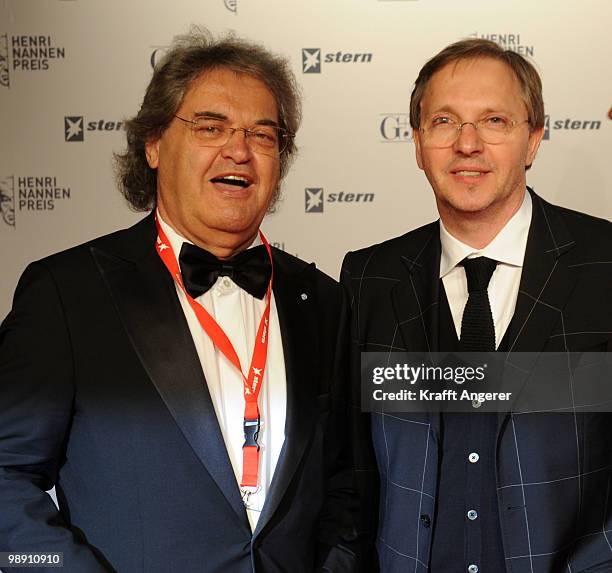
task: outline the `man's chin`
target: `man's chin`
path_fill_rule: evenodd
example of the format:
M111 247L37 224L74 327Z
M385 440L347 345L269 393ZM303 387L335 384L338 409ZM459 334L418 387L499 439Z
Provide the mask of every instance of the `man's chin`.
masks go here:
M240 235L249 234L258 229L265 213L252 213L242 212L236 209L227 209L211 222L211 226L215 229L224 233Z
M441 198L441 203L449 210L458 213L473 214L477 214L487 210L491 206L494 201L491 194L482 189L468 189L464 191L451 193L446 195Z

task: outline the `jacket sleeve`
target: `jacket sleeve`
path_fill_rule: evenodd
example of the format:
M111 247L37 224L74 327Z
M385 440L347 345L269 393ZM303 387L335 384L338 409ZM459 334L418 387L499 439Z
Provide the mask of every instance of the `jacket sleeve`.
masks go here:
M19 282L14 299L13 308L0 327L0 552L62 552L64 567L73 573L100 573L113 571L98 560L93 550L71 528L46 491L55 485L65 452L73 411L73 367L70 336L58 290L51 273L41 262L29 265ZM37 571L57 571L53 568L37 567ZM28 571L32 569L16 567L10 571Z
M358 328L359 298L355 288L356 278L361 275L359 266L353 253L348 253L343 261L340 280L345 292L349 308L349 338L350 342L348 359L349 381L351 443L355 480L355 487L359 501L356 520L361 571L371 573L378 571L378 559L375 547L378 522L379 482L378 470L372 442L370 414L361 411L361 341Z
M330 410L326 430L324 457L326 473L326 501L320 516L317 529L319 542L317 561L317 571L337 573L352 573L357 571L357 556L355 518L357 502L354 489L353 469L350 442L347 353L348 346L347 307L344 293L336 282L333 289L333 300L329 300L330 291L326 301L326 308L331 309L335 331L326 338L329 344L334 346L330 393Z

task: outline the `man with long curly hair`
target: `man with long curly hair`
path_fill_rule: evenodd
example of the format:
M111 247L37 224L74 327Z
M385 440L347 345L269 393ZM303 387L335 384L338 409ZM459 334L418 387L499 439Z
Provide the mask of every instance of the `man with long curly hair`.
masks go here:
M354 570L351 474L347 434L344 360L346 306L340 286L313 266L269 246L259 226L278 195L280 183L295 152L294 137L301 116L297 86L286 61L258 46L230 36L217 41L202 31L179 38L154 71L139 113L127 123L127 150L116 158L119 186L132 208L150 213L136 225L31 264L20 279L13 308L0 330L0 552L63 552L64 567L72 573L131 572L271 573ZM59 511L44 491L56 486Z

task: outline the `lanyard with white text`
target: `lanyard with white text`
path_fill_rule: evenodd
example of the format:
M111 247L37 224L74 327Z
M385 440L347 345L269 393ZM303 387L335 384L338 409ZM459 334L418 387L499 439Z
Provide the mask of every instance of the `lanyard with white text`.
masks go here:
M260 425L260 418L258 406L258 398L266 366L268 342L268 331L273 273L273 267L266 295L267 303L258 328L248 376L244 375L238 356L231 342L223 330L205 308L191 297L185 289L177 259L169 242L156 216L156 223L158 234L156 245L157 252L171 275L184 293L200 324L215 345L238 370L242 374L245 403L244 424L245 442L243 446L243 471L240 485L244 487L258 487L259 446L257 442ZM271 265L273 265L270 246L263 233L259 231L260 237L268 252Z

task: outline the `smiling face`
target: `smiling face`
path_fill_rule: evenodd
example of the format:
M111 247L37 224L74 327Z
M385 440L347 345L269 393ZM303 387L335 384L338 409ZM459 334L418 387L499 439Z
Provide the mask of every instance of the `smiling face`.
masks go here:
M148 165L157 170L157 204L163 219L184 237L224 259L247 247L255 236L279 182L280 166L278 155L267 155L253 152L247 144L244 132L237 130L223 147L205 147L194 136L190 124L175 118L159 139L146 144ZM195 79L186 93L175 115L190 120L200 117L216 117L224 126L250 128L259 124L278 124L278 111L275 98L263 82L251 76L221 68L206 73Z
M426 134L414 130L417 163L424 171L434 191L442 222L475 216L484 216L504 224L520 206L526 185L525 169L534 159L543 133L543 129L531 130L528 123L520 123L527 119L527 110L517 78L505 63L491 58L482 58L453 62L443 67L431 77L421 103L421 127L440 117L448 117L459 123L476 121L499 114L520 124L510 131L502 143L490 144L483 142L474 126L465 123L453 145L442 148L428 146Z

